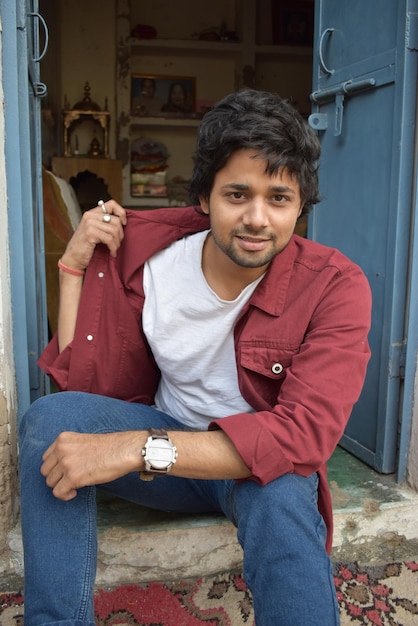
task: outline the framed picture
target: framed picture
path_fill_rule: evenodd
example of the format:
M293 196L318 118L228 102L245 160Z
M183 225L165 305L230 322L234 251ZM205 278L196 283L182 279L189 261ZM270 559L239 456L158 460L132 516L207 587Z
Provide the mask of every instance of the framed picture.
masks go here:
M280 2L272 2L272 17L273 39L273 44L304 46L309 47L313 45L314 11L314 2L307 0L294 0L284 0Z
M190 116L195 113L196 92L195 85L196 80L194 77L174 76L163 76L144 74L131 74L131 114L141 116Z

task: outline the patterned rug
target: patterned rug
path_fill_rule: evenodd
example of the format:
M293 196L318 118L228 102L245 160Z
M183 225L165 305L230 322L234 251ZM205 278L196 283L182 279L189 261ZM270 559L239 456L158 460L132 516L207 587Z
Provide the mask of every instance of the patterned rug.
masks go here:
M227 573L218 576L170 583L153 583L141 585L126 585L110 590L99 590L95 596L96 625L104 626L255 626L251 596L240 573ZM359 566L355 563L335 565L334 576L341 616L341 626L361 624L369 626L418 626L418 561L374 566ZM21 593L0 593L0 626L23 626L24 602Z

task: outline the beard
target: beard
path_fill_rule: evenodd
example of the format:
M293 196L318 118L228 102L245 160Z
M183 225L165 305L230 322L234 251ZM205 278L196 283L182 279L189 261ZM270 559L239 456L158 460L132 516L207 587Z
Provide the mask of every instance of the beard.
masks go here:
M211 230L211 234L218 248L231 260L240 267L251 268L259 268L269 264L273 259L285 246L279 250L277 247L277 235L274 233L267 233L263 231L252 231L249 229L236 228L231 231L228 241L222 241L217 235L216 231ZM242 249L237 245L236 238L237 237L259 237L267 240L271 243L266 250L256 251L247 251Z

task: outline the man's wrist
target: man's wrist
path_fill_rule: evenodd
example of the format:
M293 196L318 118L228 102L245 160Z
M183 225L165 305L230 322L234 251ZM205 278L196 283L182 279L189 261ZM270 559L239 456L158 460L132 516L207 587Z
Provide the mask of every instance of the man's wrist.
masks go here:
M155 476L166 476L171 470L177 459L177 450L173 442L165 429L156 429L150 428L148 431L148 437L141 451L141 455L144 463L144 467L140 472L140 478L143 480L151 480Z

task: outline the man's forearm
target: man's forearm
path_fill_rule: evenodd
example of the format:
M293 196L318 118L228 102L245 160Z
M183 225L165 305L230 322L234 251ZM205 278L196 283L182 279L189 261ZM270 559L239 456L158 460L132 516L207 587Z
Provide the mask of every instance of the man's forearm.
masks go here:
M220 479L238 479L250 477L251 473L238 453L232 442L221 429L208 432L180 432L176 431L168 433L178 451L178 458L170 473L174 475L189 478L213 480Z
M109 482L135 471L144 471L145 467L142 451L148 437L148 431L127 431L101 434L84 434L72 432L63 432L44 453L41 473L46 479L47 485L52 488L56 498L63 500L69 500L75 497L79 488ZM171 471L172 475L187 478L214 480L219 479L237 479L250 477L251 473L244 463L230 440L222 431L196 432L173 431L168 433L178 451L178 458Z
M60 300L58 320L58 337L59 351L62 352L67 345L73 340L77 317L83 282L83 276L77 276L61 271L60 272Z

